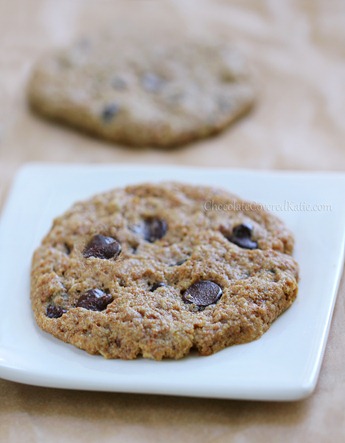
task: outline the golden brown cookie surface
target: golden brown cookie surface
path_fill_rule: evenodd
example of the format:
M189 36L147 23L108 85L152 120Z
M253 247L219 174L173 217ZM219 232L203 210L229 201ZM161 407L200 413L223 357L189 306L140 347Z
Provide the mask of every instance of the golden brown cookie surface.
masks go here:
M170 183L136 185L100 194L87 201L77 203L68 211L54 221L53 227L34 254L32 269L31 299L36 321L41 328L62 340L94 354L99 353L108 358L132 359L141 355L152 359L181 358L195 348L203 355L208 355L233 344L251 341L261 336L278 316L291 305L297 295L298 265L292 257L293 237L279 219L225 191L213 188Z

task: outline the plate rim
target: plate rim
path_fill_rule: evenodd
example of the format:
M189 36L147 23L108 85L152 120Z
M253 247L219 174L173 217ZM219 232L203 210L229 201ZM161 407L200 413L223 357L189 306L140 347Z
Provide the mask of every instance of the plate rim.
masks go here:
M261 170L257 169L212 167L180 165L143 165L123 163L116 164L64 163L57 163L31 162L22 166L16 173L0 214L0 236L3 229L3 221L8 215L11 203L22 181L29 175L43 169L57 170L70 169L89 171L118 169L123 170L129 169L150 170L155 169L160 170L164 169L169 170L177 169L182 170L206 170L212 172L225 172L254 175L265 175L273 177L314 177L318 179L330 179L336 182L340 181L345 190L345 173L340 172L281 170ZM257 400L265 400L261 396L256 397L252 395L235 397L226 395L209 395L194 393L186 394L173 393L168 388L165 392L160 389L156 392L143 390L132 390L128 389L122 390L117 386L112 389L98 386L92 387L82 383L75 387L71 385L72 379L68 386L60 380L50 383L47 379L44 384L35 381L32 373L27 370L25 374L19 369L6 367L0 358L0 377L10 380L38 386L43 386L72 389L93 390L113 392L132 392L149 394L178 395L215 398L237 398ZM315 389L320 371L336 301L339 290L344 261L345 251L344 245L345 241L345 232L343 228L342 255L337 261L337 268L334 272L334 295L329 309L328 322L322 349L319 348L318 367L314 367L313 373L301 384L299 389L294 392L286 393L284 399L273 398L277 401L290 401L303 399L310 395Z

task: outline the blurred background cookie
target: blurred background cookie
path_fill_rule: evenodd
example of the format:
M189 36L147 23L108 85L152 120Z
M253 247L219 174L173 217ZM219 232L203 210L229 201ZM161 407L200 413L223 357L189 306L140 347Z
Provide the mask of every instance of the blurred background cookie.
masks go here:
M132 34L124 38L115 32L108 30L89 38L81 39L69 47L51 52L36 65L29 86L29 100L33 108L46 117L55 119L103 138L128 145L167 148L203 138L222 130L252 107L254 100L254 92L246 64L236 49L225 44L198 41L189 37L172 39L165 36Z

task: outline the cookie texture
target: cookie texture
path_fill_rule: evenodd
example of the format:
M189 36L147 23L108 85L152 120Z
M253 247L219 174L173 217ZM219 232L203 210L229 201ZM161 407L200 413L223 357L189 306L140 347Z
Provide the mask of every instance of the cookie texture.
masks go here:
M159 39L146 36L119 38L110 32L84 39L65 49L57 50L43 58L35 68L28 88L29 100L33 108L46 117L58 120L108 140L134 146L152 146L168 148L208 136L221 130L251 108L255 96L246 64L238 52L233 48L215 43L202 43L189 39Z
M209 355L230 345L248 342L260 337L277 317L291 305L297 295L298 265L292 257L293 236L278 218L266 212L258 205L244 201L220 189L168 182L157 184L142 184L112 190L75 205L55 221L51 229L34 254L32 263L31 294L32 307L38 325L45 331L92 354L100 354L107 358L133 359L139 356L159 360L163 358L181 358L196 349L201 355Z

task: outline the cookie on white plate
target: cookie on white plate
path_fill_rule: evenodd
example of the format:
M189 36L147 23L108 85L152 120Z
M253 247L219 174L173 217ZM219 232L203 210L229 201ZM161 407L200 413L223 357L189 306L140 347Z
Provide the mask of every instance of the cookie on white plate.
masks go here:
M291 255L293 247L293 236L281 221L258 206L245 201L221 189L176 183L138 185L115 189L78 203L54 221L52 228L34 254L32 266L31 295L33 311L38 325L47 332L92 354L100 354L107 358L133 359L139 356L160 360L165 357L179 359L196 349L201 355L209 355L230 345L248 342L258 338L268 329L273 321L292 304L297 294L298 284L298 265Z

